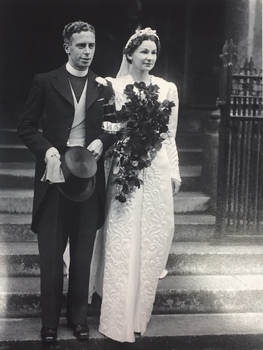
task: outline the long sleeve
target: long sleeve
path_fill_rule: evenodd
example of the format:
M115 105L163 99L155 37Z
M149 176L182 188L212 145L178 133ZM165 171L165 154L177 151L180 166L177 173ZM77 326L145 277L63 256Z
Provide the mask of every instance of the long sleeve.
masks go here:
M34 78L29 96L23 113L18 124L18 133L21 139L25 144L36 156L40 156L44 159L46 151L53 146L44 136L42 132L39 129L39 124L43 110L44 93L43 88L41 80L37 74Z
M169 83L170 87L168 91L167 98L170 101L174 101L175 105L176 106L172 107L172 112L169 120L168 131L168 136L163 142L163 143L165 147L169 158L171 170L171 178L174 178L180 181L181 181L181 179L179 169L179 160L177 148L175 139L177 130L179 102L177 90L175 84L171 83Z

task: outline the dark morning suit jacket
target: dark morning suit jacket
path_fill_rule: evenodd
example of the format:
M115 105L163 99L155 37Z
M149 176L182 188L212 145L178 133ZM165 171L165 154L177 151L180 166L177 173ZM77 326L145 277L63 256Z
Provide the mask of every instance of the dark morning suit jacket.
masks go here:
M72 94L65 65L58 69L48 73L38 74L34 78L30 94L23 113L18 125L18 133L24 144L36 155L36 162L34 192L32 230L37 232L37 221L41 211L41 205L50 186L55 186L41 181L46 166L44 159L46 151L51 147L56 147L61 154L65 153L70 132L74 116L74 106ZM95 139L100 139L104 146L104 153L113 142L113 136L105 133L101 130L103 111L103 103L112 96L112 90L110 86L99 85L94 79L98 76L89 69L88 74L88 79L85 122L86 128L86 147ZM98 162L98 167L96 177L96 185L101 199L100 220L100 226L102 226L104 218L104 206L105 186L103 156ZM42 132L38 129L42 127Z

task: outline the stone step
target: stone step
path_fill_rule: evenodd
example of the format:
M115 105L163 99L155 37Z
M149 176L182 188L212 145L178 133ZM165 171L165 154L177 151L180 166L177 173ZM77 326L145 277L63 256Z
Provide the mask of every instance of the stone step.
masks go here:
M175 230L174 234L173 241L185 242L208 241L214 237L215 233L215 216L211 215L201 214L202 213L196 214L187 213L185 214L178 214L180 213L174 215L175 223Z
M202 133L198 133L182 132L178 132L176 136L176 143L178 148L198 148L203 149L204 143L203 144L204 134Z
M27 213L27 214L32 212L33 195L33 191L28 189L0 189L0 213Z
M178 148L178 152L179 162L181 166L184 165L200 165L198 166L202 165L203 149L201 148Z
M214 237L214 231L215 217L211 215L199 214L194 215L192 214L175 214L175 228L174 241L206 241ZM30 229L31 221L31 214L0 214L0 242L7 242L18 241L22 242L27 241L34 241L37 239L37 235L33 233Z
M209 209L210 203L210 197L200 192L185 192L179 191L179 192L174 198L174 209L175 213L180 213L199 212L204 212Z
M0 125L1 129L11 129L16 130L21 114L21 109L20 107L20 112L16 111L1 111L1 123Z
M0 276L32 276L37 275L38 277L40 272L39 265L39 258L38 247L37 242L5 242L0 244Z
M167 267L169 271L169 275L179 275L183 276L194 275L256 275L263 274L263 245L216 245L205 242L173 242L171 248L168 260ZM37 242L2 242L0 245L0 276L32 276L39 275L39 259Z
M263 308L263 303L262 299L263 293L263 278L260 274L255 276L169 276L160 282L157 293L155 305L154 309L154 313L199 313L222 312L262 312ZM3 313L8 317L13 317L34 316L39 315L39 282L38 278L30 278L24 277L22 281L19 277L13 278L9 277L8 282L8 291L4 292L4 310L0 311L0 317ZM98 314L98 305L90 311L93 314ZM6 284L0 278L1 286ZM2 293L0 291L0 298L3 299Z
M263 275L263 245L218 245L207 242L173 242L171 248L168 260L167 266L170 275L252 275Z
M10 144L6 145L1 143L0 146L0 162L35 162L35 157L32 152L28 150L26 146L21 144ZM178 148L179 159L180 161L180 165L200 165L202 162L202 148L181 148L183 149Z
M177 315L152 315L146 331L144 335L136 337L135 343L118 346L98 332L99 321L98 317L89 317L88 322L90 329L90 338L88 343L78 342L73 336L71 330L67 327L65 318L61 318L58 330L58 341L54 348L62 350L115 350L119 349L128 350L226 350L254 350L263 348L263 313L235 313L233 314L199 314ZM39 318L19 318L17 319L0 319L0 345L1 349L24 350L39 350L43 348L40 338L40 334L41 322Z
M245 312L263 312L263 275L241 275L217 276L211 275L209 276L168 276L160 281L157 291L154 309L154 313L158 314L189 313L222 313Z
M6 162L2 162L0 165L0 180L1 188L21 188L26 189L33 188L34 180L34 163L27 162L19 163L16 162L12 163Z
M21 144L10 144L6 145L1 143L0 146L0 162L33 162L35 161L35 157L32 152L28 150L28 149L25 145Z
M22 144L22 142L19 137L16 129L14 128L0 128L0 136L1 144L6 144L4 145L11 144Z
M178 132L176 136L176 139L177 147L182 148L202 148L203 146L203 133L180 132L179 132ZM14 128L0 128L0 139L2 144L5 145L11 144L16 145L22 145L22 142L19 137L16 129Z
M186 192L193 191L191 192L197 191L201 191L201 175L202 167L199 165L180 165L179 167L180 171L180 175L182 180L180 191Z
M210 117L211 113L214 109L215 108L209 108L209 109L201 107L202 108L200 108L196 106L185 106L181 105L180 107L178 121L177 135L181 134L182 133L190 133L194 135L197 134L202 134L205 132L208 118Z
M263 312L263 275L252 275L212 276L168 276L159 282L153 312L155 314L178 314L201 313L219 313L250 312ZM39 277L0 277L0 318L9 318L34 317L40 315L40 284ZM89 316L99 315L99 302L96 300L90 307L89 312ZM65 292L63 300L63 315L65 310L67 281L65 277Z
M34 163L27 162L21 163L16 163L2 162L0 165L0 180L1 188L21 188L26 189L33 188L34 180ZM181 191L193 191L200 190L200 186L201 166L180 166L180 173L182 178L182 182Z
M23 213L28 214L32 212L33 192L31 189L0 189L0 213L17 213L15 214ZM174 198L174 203L175 213L198 212L203 212L207 210L209 206L210 197L201 193L197 192L179 192Z
M30 227L31 225L31 218L32 218L31 214L10 214L0 214L0 242L12 242L19 241L17 242L36 241L37 239L37 235L31 231Z

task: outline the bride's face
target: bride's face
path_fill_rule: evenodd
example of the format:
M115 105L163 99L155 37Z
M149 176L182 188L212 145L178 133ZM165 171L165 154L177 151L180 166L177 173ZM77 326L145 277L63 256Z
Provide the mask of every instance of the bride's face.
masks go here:
M128 56L131 60L134 67L141 71L150 71L154 66L157 59L157 47L154 41L148 40L144 40L142 43L132 54Z

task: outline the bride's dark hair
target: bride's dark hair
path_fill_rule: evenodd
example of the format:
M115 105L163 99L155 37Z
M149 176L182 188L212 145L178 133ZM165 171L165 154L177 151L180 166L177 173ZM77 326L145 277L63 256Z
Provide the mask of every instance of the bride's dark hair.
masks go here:
M143 41L148 40L155 42L157 49L157 57L160 53L161 48L160 41L157 36L153 35L143 34L144 35L140 35L135 38L129 43L127 47L124 48L123 53L126 57L127 61L131 64L132 63L130 59L129 59L127 55L132 55L135 50L141 45Z

